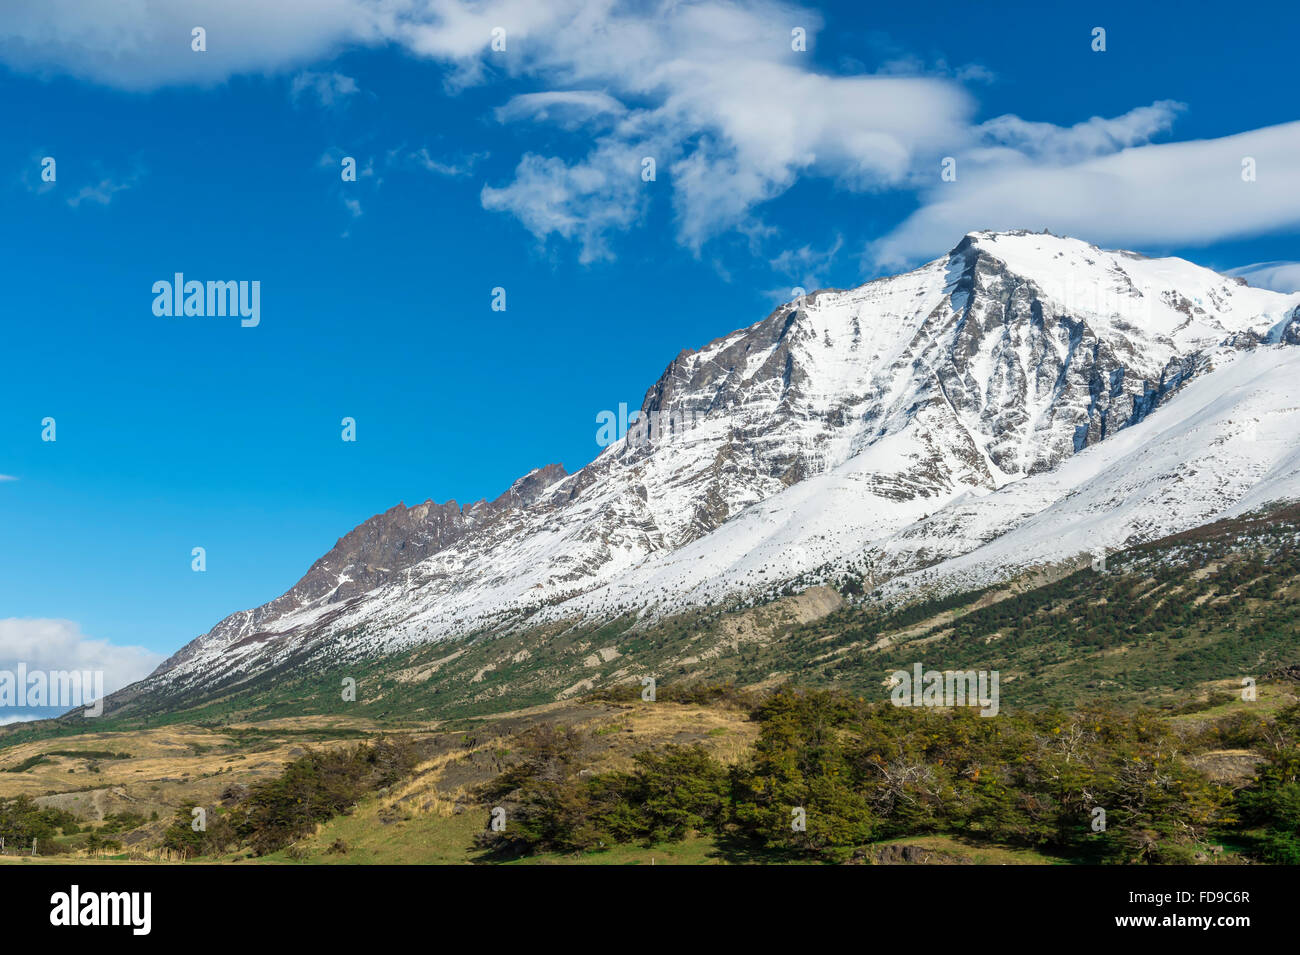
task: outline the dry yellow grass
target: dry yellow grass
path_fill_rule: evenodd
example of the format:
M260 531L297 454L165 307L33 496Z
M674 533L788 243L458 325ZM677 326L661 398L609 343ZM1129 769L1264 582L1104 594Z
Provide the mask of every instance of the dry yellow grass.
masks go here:
M738 762L757 737L759 728L743 712L729 709L665 702L638 702L622 705L623 713L613 722L607 714L598 715L578 725L608 743L597 756L594 767L597 771L628 770L633 766L632 756L639 751L668 743L698 743L713 756L728 765Z
M487 744L456 749L419 764L413 772L411 778L382 795L378 802L380 809L407 819L422 815L432 815L448 817L454 814L455 807L465 796L464 786L458 786L446 792L439 789L439 780L443 770L451 763L487 749Z
M251 742L227 731L187 725L113 733L88 733L30 742L0 752L0 771L18 766L28 759L52 751L104 751L130 754L128 759L107 759L47 755L48 760L20 772L0 772L0 799L26 794L40 803L66 809L86 821L99 821L111 813L130 812L149 817L156 812L158 835L178 806L190 801L206 805L215 804L232 783L247 786L277 777L285 764L303 754L305 747L328 748L354 743L355 739L343 733L337 738L329 738L328 730L353 731L374 728L368 721L290 719L235 725L231 730L256 730L269 735ZM277 733L306 729L327 734L305 742L290 735L277 738Z
M757 727L740 711L664 702L638 703L613 706L604 704L578 709L560 704L549 704L510 714L511 718L527 715L529 724L549 718L578 727L588 735L592 771L630 770L634 753L670 742L698 743L723 763L732 764L744 756L757 735ZM505 734L450 749L418 765L409 779L378 797L377 812L406 821L424 816L449 817L473 802L473 788L495 776L505 761L497 754L507 754L516 746L512 734ZM465 767L476 756L482 757L470 772L473 784L446 784L444 774L455 767L464 778Z

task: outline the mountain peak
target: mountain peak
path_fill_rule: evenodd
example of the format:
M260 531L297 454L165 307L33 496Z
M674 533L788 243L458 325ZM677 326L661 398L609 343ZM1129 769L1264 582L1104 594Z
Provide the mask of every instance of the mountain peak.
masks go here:
M1013 229L1011 230L972 230L965 235L962 241L998 240L998 238L1036 236L1042 236L1050 238L1073 240L1068 236L1060 236L1045 229L1039 232L1022 229Z
M629 431L573 476L559 462L530 470L491 503L398 506L354 528L288 594L257 609L233 615L165 664L158 676L176 687L212 685L308 652L341 659L499 629L632 614L666 614L690 607L730 605L834 563L872 567L873 586L978 548L1088 483L1089 468L1113 459L1093 450L1132 446L1131 435L1193 383L1273 342L1291 342L1300 298L1254 289L1184 260L1104 251L1078 239L1019 230L968 233L947 258L845 291L825 290L673 359L642 402L657 417L646 441ZM1174 528L1154 506L1142 527L1153 533Z
M531 503L548 488L569 475L562 463L552 463L539 468L535 468L516 480L509 489L492 503L496 506L511 504L515 505Z
M974 247L1000 257L1000 253L1024 253L1031 250L1053 254L1084 253L1090 252L1099 255L1118 255L1126 257L1141 258L1138 254L1124 250L1106 250L1085 240L1044 230L1039 232L1018 229L1014 230L978 230L967 233L949 254L959 254Z

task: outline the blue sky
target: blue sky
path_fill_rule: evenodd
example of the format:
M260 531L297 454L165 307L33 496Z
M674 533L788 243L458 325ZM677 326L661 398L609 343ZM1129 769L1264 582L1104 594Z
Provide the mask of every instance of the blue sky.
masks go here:
M1300 133L1294 95L1294 5L1215 11L1192 4L999 4L886 5L664 4L325 0L113 4L16 0L0 11L0 246L7 266L0 406L0 612L0 662L54 646L50 666L89 662L136 676L229 613L279 596L350 527L399 501L493 498L527 470L557 460L573 471L596 456L596 414L632 405L678 352L760 319L796 285L845 287L938 256L975 228L1039 228L1228 269L1275 262L1259 280L1296 288L1300 207ZM178 271L192 279L260 281L262 321L153 315L151 286ZM358 181L340 180L341 157L357 159ZM357 442L340 440L342 417L357 419ZM942 158L956 158L957 182L940 181ZM191 571L193 546L207 549L207 572ZM1257 181L1241 182L1242 158L1257 160ZM57 441L41 441L43 418L56 418ZM190 49L194 25L206 29L206 51ZM494 26L505 27L506 50L489 49ZM645 155L657 159L654 182L640 178ZM57 161L54 183L40 179L45 156ZM506 289L506 311L491 310L493 288ZM793 28L807 31L807 50L792 50ZM1106 29L1106 51L1092 50L1094 27Z

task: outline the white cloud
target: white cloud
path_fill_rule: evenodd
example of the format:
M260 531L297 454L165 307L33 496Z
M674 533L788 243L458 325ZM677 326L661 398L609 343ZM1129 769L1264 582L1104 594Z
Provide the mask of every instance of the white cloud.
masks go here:
M743 63L739 64L699 64L665 105L668 138L681 141L692 129L706 132L671 168L680 234L685 243L697 249L704 241L745 221L755 206L786 191L802 174L833 178L844 188L866 191L905 185L920 157L935 154L961 135L972 103L962 90L943 81L901 77L827 77L782 64Z
M1067 128L1048 123L1027 121L1013 115L1000 116L979 125L974 131L982 146L971 152L976 161L990 162L1000 159L1021 158L1058 163L1075 162L1092 157L1111 154L1122 149L1149 143L1155 136L1170 130L1178 114L1186 109L1185 104L1167 100L1134 109L1116 118L1094 117Z
M145 677L163 661L164 656L137 646L117 646L106 640L91 638L82 633L78 624L70 620L33 618L0 618L0 670L15 671L19 663L25 663L27 671L102 671L104 675L104 691L109 693Z
M495 111L499 122L511 122L522 120L552 123L566 129L572 130L597 119L608 120L620 117L627 112L626 107L615 98L601 91L571 90L542 92L517 95Z
M193 0L184 4L168 0L125 0L116 3L97 0L6 0L0 7L0 61L16 69L39 74L63 73L124 89L145 90L172 84L214 84L238 73L278 71L319 59L346 44L379 42L393 35L396 15L414 5L406 0L277 0ZM206 29L206 53L191 50L191 30L197 26Z
M451 89L507 77L513 88L532 86L496 108L500 121L541 123L593 136L584 154L557 156L525 151L508 181L491 183L480 192L484 208L514 215L541 240L557 237L578 243L584 261L610 257L612 235L642 223L651 196L662 195L672 204L678 241L695 251L725 231L752 238L763 233L762 206L805 177L829 179L843 190L920 190L922 208L868 251L874 265L899 265L937 254L973 228L1049 228L1112 244L1208 242L1300 223L1297 134L1294 123L1208 141L1150 145L1170 129L1182 105L1166 101L1064 127L1008 115L974 125L975 102L963 84L987 82L994 77L977 63L958 67L889 50L874 71L841 76L818 72L813 54L792 51L789 32L801 26L813 45L822 23L817 13L785 0L626 2L622 0L296 0L202 0L184 5L158 0L11 0L0 6L0 62L18 70L67 73L133 90L178 83L216 83L236 73L300 70L352 46L389 44L446 65ZM351 80L307 69L294 83L301 95L346 96ZM1259 161L1258 182L1241 183L1239 162L1247 155ZM939 159L958 158L958 181L939 183ZM190 51L190 28L206 27L208 53ZM464 165L430 158L426 168L445 175L461 174ZM112 194L110 181L84 191L78 201L101 201ZM641 182L641 158L656 159L657 182ZM490 49L495 28L505 29L505 51Z
M810 55L791 51L789 31L794 24L815 32L817 16L783 3L712 3L664 6L658 16L613 13L601 24L599 44L571 30L558 31L544 54L536 54L527 68L550 80L602 87L600 96L569 89L560 95L510 101L502 113L516 119L563 107L558 123L570 127L581 116L597 115L613 125L576 161L530 154L519 163L512 182L482 190L485 208L513 213L540 238L555 234L580 242L583 260L609 257L608 235L639 223L654 190L670 193L680 242L695 250L724 231L754 232L756 207L788 190L803 174L830 177L849 189L882 189L904 183L917 156L934 152L963 133L974 106L966 91L948 80L900 76L833 76L812 72ZM655 160L656 183L641 181L642 159Z
M1229 270L1225 274L1244 278L1252 286L1287 293L1300 291L1300 262L1278 261L1253 264Z
M519 161L513 181L501 188L483 187L480 198L485 209L512 213L540 240L554 234L581 244L579 259L585 263L613 257L607 241L610 232L625 230L639 220L650 194L640 176L643 151L606 137L583 162L569 164L560 159L528 153Z
M351 96L359 92L359 87L353 78L337 72L319 72L306 71L296 74L290 83L290 98L296 105L305 96L310 96L326 108L345 102Z
M6 474L0 474L0 482L8 482L17 481L18 477Z
M751 226L754 207L785 192L803 174L829 176L854 189L883 188L903 181L915 156L937 148L962 131L974 105L962 88L947 80L897 76L831 76L813 72L811 55L790 50L790 29L800 25L813 36L821 23L816 14L790 4L705 2L645 9L595 3L573 5L556 20L542 47L514 67L566 88L564 106L592 108L597 99L575 100L575 85L602 89L602 117L618 120L586 156L572 162L534 155L519 165L513 184L483 191L485 207L512 211L537 235L576 233L586 258L598 256L607 233L639 222L648 190L640 180L640 158L655 158L659 188L671 193L680 241L694 249L723 231ZM521 114L537 102L507 104L508 115ZM541 199L540 209L525 206Z
M1279 230L1300 223L1300 121L1216 139L1139 146L1070 163L1041 162L1019 153L965 164L959 157L957 182L936 182L925 191L923 207L869 249L868 257L880 267L895 267L938 255L971 229L1045 228L1107 245L1208 244L1217 240ZM1256 181L1243 181L1243 161L1254 160Z
M447 0L231 0L181 10L161 0L109 5L85 0L18 0L0 11L0 59L17 69L57 70L133 89L179 82L214 82L234 73L291 68L351 44L389 42L450 65L454 87L503 73L545 85L540 98L517 97L501 107L504 118L532 117L566 125L597 115L619 122L577 161L525 154L512 181L483 191L484 206L514 213L539 237L557 234L578 240L587 259L606 255L606 236L639 222L643 206L639 159L653 155L675 208L680 240L696 249L715 234L744 225L755 206L784 192L804 173L832 176L851 188L877 188L902 182L914 157L952 138L965 124L973 104L952 80L890 75L843 77L815 74L810 54L791 50L791 29L801 26L813 40L821 19L811 11L777 0L639 4L602 0L486 0L472 4ZM206 27L208 53L192 53L188 33L195 24ZM506 29L506 51L492 51L489 46L494 28Z

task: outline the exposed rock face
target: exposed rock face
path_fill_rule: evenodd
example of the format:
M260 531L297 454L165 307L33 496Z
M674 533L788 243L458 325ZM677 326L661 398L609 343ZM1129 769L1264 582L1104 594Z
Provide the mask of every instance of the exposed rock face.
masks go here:
M324 597L333 602L370 590L382 583L393 573L414 564L458 539L471 523L454 500L442 505L427 501L410 509L400 503L389 510L366 521L339 540L333 549L314 564L303 578L287 596L300 603Z
M563 618L608 618L628 609L644 614L735 600L828 563L867 565L879 579L916 570L976 549L1073 492L1075 485L1053 479L1065 463L1142 423L1188 384L1241 353L1300 340L1300 298L1255 289L1179 259L1152 259L1043 234L975 232L934 263L848 291L822 291L777 309L759 323L678 355L644 397L641 423L573 476L556 464L529 473L493 502L399 505L351 530L285 595L262 607L234 614L168 660L148 682L123 694L194 690L233 682L291 659L353 659L429 640Z
M492 502L481 501L463 508L453 500L441 505L429 500L409 508L402 502L364 522L339 539L333 548L317 561L290 591L273 601L252 610L233 614L219 623L207 636L234 642L259 633L266 623L304 605L315 603L335 604L375 589L403 571L452 544L473 527L514 508L529 506L541 491L567 474L561 464L552 464L521 477L510 489ZM159 670L166 670L190 657L194 642L163 663Z

